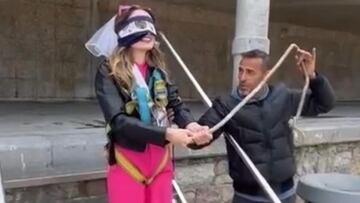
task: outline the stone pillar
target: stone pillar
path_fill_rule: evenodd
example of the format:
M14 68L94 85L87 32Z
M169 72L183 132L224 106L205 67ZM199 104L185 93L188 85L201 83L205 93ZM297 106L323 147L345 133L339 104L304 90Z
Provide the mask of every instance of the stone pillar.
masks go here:
M235 33L235 37L233 43L232 52L234 61L233 76L233 88L238 85L238 78L237 80L239 61L240 63L241 58L240 54L254 49L259 49L268 53L269 51L270 42L268 38L269 13L270 7L270 0L237 0L236 10Z

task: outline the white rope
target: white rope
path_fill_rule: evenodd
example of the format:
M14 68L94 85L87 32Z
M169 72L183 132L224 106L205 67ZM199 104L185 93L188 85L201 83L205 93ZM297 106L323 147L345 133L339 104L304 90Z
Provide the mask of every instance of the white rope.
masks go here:
M236 106L234 108L230 113L217 124L210 129L210 132L214 132L221 128L223 126L240 110L266 83L275 72L278 69L285 59L294 48L298 48L299 47L295 44L291 44L275 65L268 73L260 83Z
M296 114L293 118L289 120L289 125L292 130L292 133L297 144L300 140L298 139L303 139L305 135L305 134L302 130L297 127L297 122L299 119L301 115L304 105L306 97L306 94L309 87L310 81L309 77L303 63L300 63L300 65L305 76L305 83L303 87L301 97L297 110Z
M303 69L305 77L305 83L303 87L301 98L300 102L299 103L296 115L294 119L295 121L298 120L301 115L302 111L305 101L306 95L310 82L310 80L305 68L302 62L301 64L301 68Z
M234 138L230 135L225 134L226 136L237 152L247 166L255 177L257 181L262 187L271 200L275 203L281 203L280 199L277 196L265 179L258 170L247 155L237 143ZM163 33L160 33L160 35L166 44L181 66L196 88L199 93L200 93L203 99L206 103L208 107L212 107L212 103L201 87L198 83L182 60L179 56L166 37Z

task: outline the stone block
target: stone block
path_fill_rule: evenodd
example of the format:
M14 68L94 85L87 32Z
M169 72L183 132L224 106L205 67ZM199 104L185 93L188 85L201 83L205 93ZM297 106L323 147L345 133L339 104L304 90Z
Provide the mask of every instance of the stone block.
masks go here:
M52 162L54 167L69 168L76 168L81 169L92 168L106 165L105 160L103 147L104 143L103 137L98 135L80 134L74 131L74 135L59 136L55 136L51 138L52 148L52 155L53 159Z
M84 182L84 183L86 190L86 196L101 196L107 193L106 190L107 186L106 184L106 180L104 179L100 179L102 180L97 180Z
M216 176L227 174L228 174L228 161L226 160L222 160L218 162L215 165L214 172Z
M232 181L231 177L227 174L224 174L214 177L214 184L217 185L232 184L233 181Z
M25 175L26 176L31 171L44 171L50 164L52 160L50 147L50 142L46 139L42 137L38 136L25 136L20 139L16 136L14 137L2 137L0 145L0 163L7 163L2 165L2 171L5 179L8 179L5 177L15 177L20 178Z
M205 186L200 188L196 190L196 203L217 203L222 202L222 196L221 192L218 187L212 186L214 185L208 185L210 186Z

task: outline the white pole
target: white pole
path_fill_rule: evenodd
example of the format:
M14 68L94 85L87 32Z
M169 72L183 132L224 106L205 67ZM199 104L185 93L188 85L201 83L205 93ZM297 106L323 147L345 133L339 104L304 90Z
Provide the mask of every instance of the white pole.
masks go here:
M1 167L0 169L0 203L5 203L5 196L3 183L2 178L1 171Z
M241 60L241 53L243 53L254 49L258 49L263 51L269 53L270 42L268 38L269 9L270 5L270 0L237 0L236 11L235 31L235 35L232 48L233 60L233 88L238 87L238 70L239 64Z
M175 180L172 180L173 188L174 186L175 190L177 193L181 202L182 203L187 203L187 202L184 195L181 190L179 186Z
M163 33L160 32L159 34L170 50L173 54L176 59L187 75L193 83L193 84L198 91L200 93L201 97L208 106L211 106L211 101L201 87L197 82L193 75L191 73L188 68L177 53Z

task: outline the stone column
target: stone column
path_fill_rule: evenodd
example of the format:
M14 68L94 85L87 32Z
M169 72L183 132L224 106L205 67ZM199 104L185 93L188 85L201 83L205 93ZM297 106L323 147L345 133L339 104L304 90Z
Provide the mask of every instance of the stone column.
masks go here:
M239 63L241 58L240 54L254 49L258 49L269 53L270 42L268 38L269 13L270 7L270 0L237 0L236 10L235 33L235 37L233 43L232 52L234 61L233 76L233 88L238 85L238 79L237 79Z

